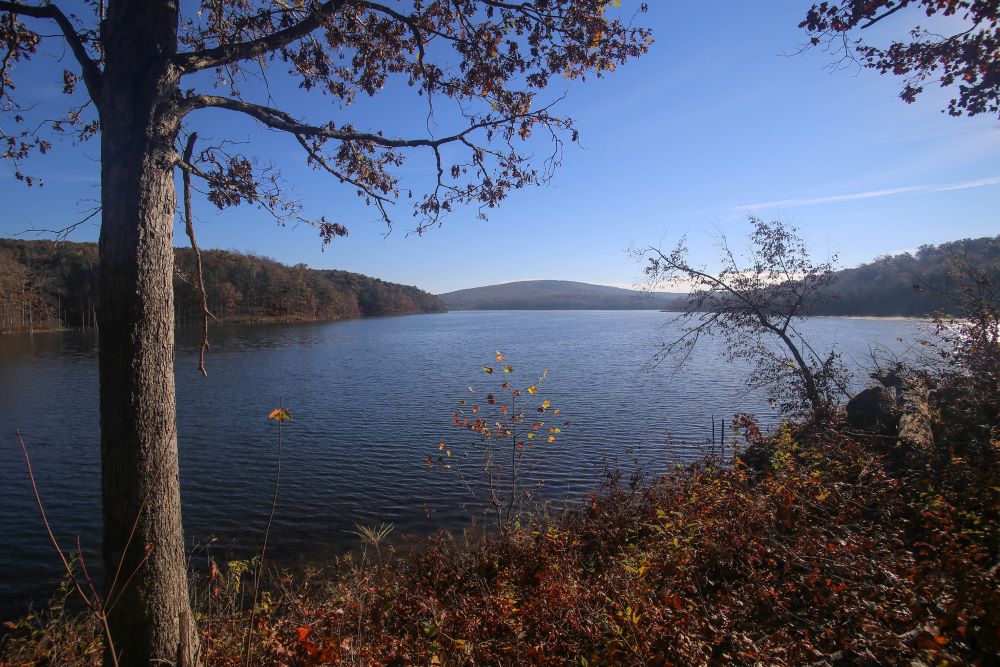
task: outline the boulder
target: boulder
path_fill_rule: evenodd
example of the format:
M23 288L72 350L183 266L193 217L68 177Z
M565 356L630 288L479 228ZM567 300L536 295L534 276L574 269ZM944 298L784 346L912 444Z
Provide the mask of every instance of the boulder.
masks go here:
M855 429L884 435L895 434L899 411L896 401L891 391L884 386L879 385L868 388L853 397L846 406L846 416L848 424Z

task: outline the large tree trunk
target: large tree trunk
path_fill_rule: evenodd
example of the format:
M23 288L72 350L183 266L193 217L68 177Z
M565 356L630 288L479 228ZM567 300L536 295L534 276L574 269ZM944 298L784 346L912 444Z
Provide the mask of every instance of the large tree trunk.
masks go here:
M106 67L101 100L102 223L100 241L100 392L103 518L103 559L112 643L122 665L190 664L197 661L197 643L190 608L181 513L176 425L172 273L175 199L172 154L178 120L170 113L176 99L177 77L167 62L176 49L177 2L158 0L122 0L110 3L105 23Z

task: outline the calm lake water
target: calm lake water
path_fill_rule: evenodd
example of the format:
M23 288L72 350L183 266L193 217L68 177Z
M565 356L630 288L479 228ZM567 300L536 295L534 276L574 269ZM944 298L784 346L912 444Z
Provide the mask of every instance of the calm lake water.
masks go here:
M500 383L482 372L500 349L515 368L514 385L529 386L546 367L550 374L537 398L548 398L572 424L555 443L534 448L531 478L546 481L536 495L557 505L578 500L601 485L602 453L629 466L635 458L652 473L700 455L711 432L711 421L741 411L773 416L764 396L744 394L742 369L719 360L717 345L707 340L682 370L643 371L644 364L671 331L663 327L671 315L650 311L508 311L440 314L313 324L214 327L206 380L196 372L196 332L179 332L176 362L182 487L186 533L193 546L216 537L214 551L244 557L258 548L271 498L278 427L264 418L280 402L295 418L285 426L281 494L271 539L273 557L314 562L357 546L356 525L395 524L395 534L423 535L443 527L460 530L471 525L479 510L452 472L428 469L424 459L443 440L457 451L470 434L452 427L452 411L472 386L480 400ZM65 549L79 538L91 568L99 564L100 504L96 337L81 332L0 337L0 544L0 615L7 617L51 593L61 571L39 519L14 430L23 431L49 518ZM814 318L805 327L815 348L837 347L849 364L867 366L871 348L886 347L900 354L927 330L927 323L913 320Z

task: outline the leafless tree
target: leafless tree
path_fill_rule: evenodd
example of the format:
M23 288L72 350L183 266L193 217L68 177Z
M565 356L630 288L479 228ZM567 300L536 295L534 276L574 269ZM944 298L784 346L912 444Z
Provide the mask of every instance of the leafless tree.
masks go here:
M835 257L826 262L814 263L797 229L777 220L771 222L750 215L751 230L747 252L738 254L723 234L717 242L721 265L717 271L691 264L684 237L669 253L653 246L638 250L634 254L645 263L645 287L651 290L680 285L691 287L683 308L673 320L680 329L679 336L665 343L650 362L654 367L670 357L684 362L703 335L722 336L728 360L748 360L755 368L747 383L753 388L770 388L772 398L787 412L809 411L823 413L832 405L843 388L843 374L836 352L821 353L814 349L801 333L800 326L812 306L829 297Z

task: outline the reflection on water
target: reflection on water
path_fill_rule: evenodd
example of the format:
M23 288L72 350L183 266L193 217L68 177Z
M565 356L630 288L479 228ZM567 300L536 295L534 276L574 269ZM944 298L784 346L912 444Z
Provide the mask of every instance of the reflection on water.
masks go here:
M599 485L602 453L628 460L635 456L652 471L698 455L711 430L711 420L741 411L772 414L763 396L743 396L740 368L723 363L709 339L679 372L643 372L644 364L669 332L662 329L668 316L657 312L517 311L442 314L329 323L213 327L207 380L196 373L197 331L178 334L176 372L185 528L193 544L217 537L219 547L243 556L257 547L269 507L275 452L276 425L263 417L280 403L291 409L295 419L286 425L281 497L272 533L275 557L313 559L355 545L355 524L395 523L395 535L467 526L476 510L456 478L428 469L422 460L442 440L454 441L466 434L451 427L451 411L470 385L487 387L481 368L501 349L515 367L517 382L529 385L545 367L551 372L543 393L574 423L553 446L536 449L533 477L546 480L540 496L557 502L575 499ZM0 484L6 499L0 506L0 613L23 607L28 597L48 594L60 573L37 514L13 430L24 432L47 511L64 547L80 539L90 566L99 563L100 517L96 338L92 334L60 333L0 337ZM902 352L926 326L919 321L816 318L805 327L816 349L837 345L849 363L864 365L878 344Z

